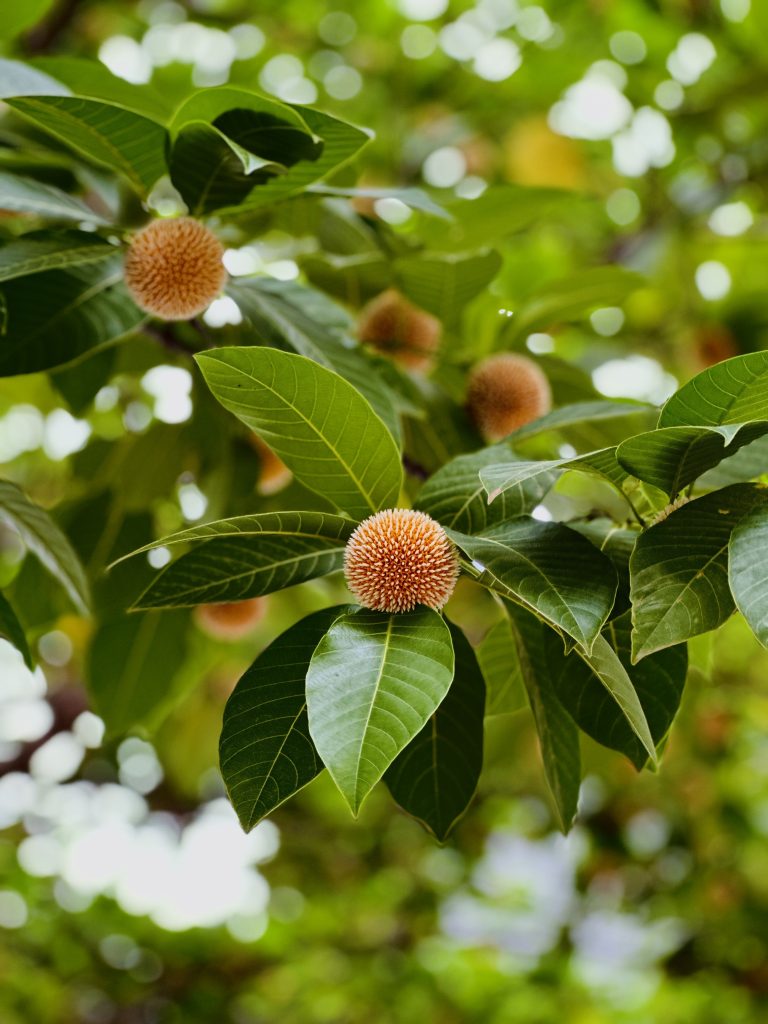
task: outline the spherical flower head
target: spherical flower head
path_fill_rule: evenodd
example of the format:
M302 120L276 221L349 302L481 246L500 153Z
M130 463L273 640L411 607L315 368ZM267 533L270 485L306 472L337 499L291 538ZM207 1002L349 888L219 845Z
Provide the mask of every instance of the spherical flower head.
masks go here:
M226 641L235 641L249 634L265 616L267 608L267 600L264 596L237 602L199 605L195 610L195 621L200 629L213 638Z
M136 304L144 311L164 320L186 320L198 315L206 309L223 288L227 275L222 261L223 247L214 234L205 226L191 217L154 220L135 235L126 254L124 269L125 282Z
M459 567L457 551L442 527L426 513L408 509L392 509L381 511L363 521L348 539L345 552L345 574L348 586L360 604L369 609L391 613L409 612L420 604L435 609L441 608L452 594L458 577Z
M430 368L432 359L439 347L442 328L439 320L413 305L394 289L388 289L365 306L360 315L357 334L363 344L368 344L407 368L422 372Z
M489 441L500 441L515 430L549 412L551 408L551 392L548 380L538 365L525 356L508 353L490 356L478 364L470 374L467 396L468 411L483 436Z

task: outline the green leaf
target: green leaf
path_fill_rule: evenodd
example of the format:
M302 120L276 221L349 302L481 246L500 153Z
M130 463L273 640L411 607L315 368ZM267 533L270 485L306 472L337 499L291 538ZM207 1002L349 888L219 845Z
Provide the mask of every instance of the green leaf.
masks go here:
M288 122L300 130L307 132L312 131L301 115L300 109L266 96L256 91L240 87L226 85L210 88L203 88L193 93L184 100L177 109L168 128L174 140L186 125L197 122L214 123L219 117L235 110L252 112L269 115L277 120Z
M549 489L563 470L579 470L589 473L593 473L606 479L620 490L621 486L627 475L617 463L615 446L575 457L556 460L529 461L513 460L490 462L479 471L480 479L488 495L488 504L493 503L511 489L519 489L531 481L544 477Z
M40 371L67 364L91 351L118 340L137 329L147 318L134 304L122 282L122 258L116 255L98 263L53 270L8 282L0 287L0 296L4 297L6 306L6 329L0 340L0 375L9 376ZM45 295L45 303L40 302L40 295Z
M615 420L633 416L640 416L652 410L652 406L642 403L617 402L607 400L580 402L559 408L521 427L506 438L508 444L516 444L552 430L562 431L587 424L597 423L603 425L605 421Z
M150 85L144 84L137 86L115 75L99 60L69 56L56 55L36 57L28 61L29 65L67 87L75 95L111 102L147 116L162 123L166 121L175 104L170 96L166 97ZM25 90L17 95L29 95ZM48 89L47 94L51 94L53 90Z
M755 420L765 420L768 406L768 351L758 351L720 362L697 375L668 399L659 416L659 427L702 425L739 424Z
M109 223L82 202L53 186L44 184L33 179L0 172L0 194L2 198L3 209L15 212L26 213L55 221L60 220L89 221L100 226Z
M348 325L323 321L333 312L340 313L339 308L322 294L293 282L285 282L264 278L231 282L227 292L235 299L243 314L264 340L287 346L296 352L339 374L364 396L398 441L400 436L399 420L394 405L394 397L361 349L350 347L341 340Z
M291 469L298 480L343 511L360 518L397 503L402 479L400 456L391 434L363 397L340 376L303 357L264 348L222 348L196 357L207 383L218 400L259 435Z
M599 743L625 754L639 771L646 763L649 754L629 724L625 715L600 678L576 652L565 657L559 638L550 633L547 649L547 661L557 696L579 727ZM653 654L636 665L631 664L631 616L628 612L606 624L603 634L617 655L639 699L654 744L657 748L667 734L680 704L687 675L687 647L684 643Z
M216 522L187 530L147 547L171 545L185 541L201 541L194 547L160 572L136 603L137 608L163 608L238 601L264 595L342 569L346 542L356 525L350 520L339 516L313 512L283 512L240 517Z
M505 445L497 445L474 453L457 456L432 475L420 490L415 502L415 507L429 514L443 525L467 534L479 533L496 524L531 511L540 503L555 480L555 473L533 474L515 486L510 486L499 500L489 505L478 473L482 474L487 466L495 466L504 458L508 459L506 466L513 467L520 465Z
M238 206L224 209L221 214L237 214L254 210L305 191L314 182L324 179L350 161L369 140L370 136L365 132L325 113L301 106L291 105L311 131L323 141L323 152L317 160L299 162L282 175L275 177L252 191L244 202Z
M170 163L170 176L193 214L198 214L241 204L252 190L302 160L317 160L323 147L307 130L270 113L236 109L221 114L211 126L203 121L185 124L175 140Z
M39 94L48 95L70 95L69 89L50 75L19 61L0 58L0 98L6 98ZM7 34L3 30L3 25L7 20L11 8L21 9L22 5L11 4L0 7L0 39ZM25 9L36 4L32 0L31 4L27 2L23 5Z
M553 798L559 827L567 834L576 815L581 778L581 766L578 731L574 723L556 696L545 656L545 647L550 629L536 618L519 607L507 606L524 682L539 738L546 779Z
M526 706L526 694L522 677L522 671L508 617L506 617L492 626L475 651L486 684L486 716L492 716L515 712Z
M221 214L239 215L304 191L311 184L325 177L351 159L369 139L368 134L338 119L310 108L280 103L251 90L229 86L204 89L190 96L177 110L169 129L174 139L186 124L197 121L213 123L222 115L235 110L247 110L271 114L275 117L289 122L322 140L322 152L317 159L299 161L284 174L272 178L255 189L242 201L222 209Z
M86 678L95 711L104 721L109 735L119 735L139 725L154 729L177 696L174 676L182 661L186 648L190 614L184 610L171 612L124 615L99 625L89 647L86 665Z
M92 160L124 175L141 196L146 196L154 185L167 171L165 156L167 136L166 129L158 122L117 105L98 100L66 96L33 96L14 98L7 101L12 108L57 138Z
M30 233L0 246L0 281L39 273L43 271L100 261L114 254L115 250L110 244L92 233L69 230L56 232L44 231Z
M610 560L583 537L559 523L538 521L526 516L497 525L473 538L450 530L451 537L472 561L477 581L498 594L522 605L567 634L587 649L591 649L612 609L617 587L616 573Z
M17 530L26 546L33 552L45 567L61 584L79 611L87 613L89 602L89 590L84 571L68 539L49 515L41 508L31 502L15 484L2 480L0 484L0 518L8 522Z
M340 606L315 612L294 625L269 645L239 680L225 707L219 750L221 771L228 795L244 830L248 832L264 817L310 782L324 769L309 733L305 689L305 679L313 653L330 626L349 606Z
M631 679L614 649L601 633L596 640L591 652L585 652L577 647L576 652L582 658L602 684L647 752L653 763L657 760L654 742L641 704Z
M197 216L214 211L228 205L236 205L244 199L257 183L257 176L246 167L236 147L214 126L200 121L183 126L176 139L169 160L169 172L172 183L180 193L192 215Z
M710 427L698 426L681 426L663 427L631 437L620 444L617 451L617 457L622 466L637 477L659 488L674 497L686 486L721 461L768 432L768 421Z
M572 198L568 193L561 190L504 185L488 187L480 196L470 200L460 199L448 204L447 209L452 218L451 222L435 221L425 226L424 233L430 245L436 248L466 251L487 244L489 238L497 239L521 230L530 224L541 221L554 207Z
M735 609L728 581L728 546L733 529L760 500L760 490L748 484L737 484L692 501L673 511L663 520L640 535L630 560L631 594L633 613L633 661L715 628L722 624Z
M483 677L471 646L460 629L449 624L455 655L455 675L447 695L424 727L401 752L386 771L384 779L393 797L406 812L414 817L441 842L445 841L455 825L467 809L476 789L482 766L485 690Z
M768 647L768 576L765 563L765 553L768 549L768 506L763 499L759 505L736 524L730 537L729 574L730 586L737 607L762 645Z
M323 761L355 816L363 800L396 757L421 730L449 691L454 671L454 656L450 633L442 617L432 609L421 608L407 614L388 614L364 610L349 612L335 621L314 652L307 676L307 698L310 734Z
M644 280L640 275L615 266L586 269L573 273L563 280L548 283L537 292L527 298L517 309L508 329L503 332L505 342L518 338L523 338L533 332L561 323L579 319L597 307L619 305L630 294L643 284Z
M12 606L1 592L0 594L0 637L10 642L21 654L28 668L33 669L34 665L24 630Z
M411 257L402 257L394 261L393 268L397 285L404 294L419 307L437 316L446 323L454 323L465 305L482 291L499 272L502 262L501 256L494 249L478 254L421 254Z
M705 473L697 482L697 486L705 490L710 490L756 479L766 474L768 465L768 437L765 436L739 450Z

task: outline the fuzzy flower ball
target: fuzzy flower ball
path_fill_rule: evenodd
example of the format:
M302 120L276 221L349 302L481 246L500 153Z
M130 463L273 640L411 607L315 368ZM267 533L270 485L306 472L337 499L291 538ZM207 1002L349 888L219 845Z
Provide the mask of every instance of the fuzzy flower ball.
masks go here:
M360 315L358 330L360 341L373 347L383 354L391 357L405 367L418 371L428 370L440 344L441 324L435 317L413 305L394 289L388 289L366 305Z
M164 320L187 320L203 312L221 291L227 276L222 260L223 248L216 236L205 226L191 217L154 220L135 235L127 252L124 267L125 282L135 302L142 310Z
M459 567L457 551L441 526L426 513L407 509L390 509L381 511L363 521L354 532L347 543L345 553L345 576L350 589L358 601L366 608L389 613L409 612L419 604L435 609L441 608L452 594L458 577Z
M234 641L248 635L264 617L267 609L267 599L262 596L237 602L200 605L195 610L195 620L198 627L213 638L228 641Z
M489 357L478 364L470 374L467 396L468 411L483 436L490 441L500 441L515 430L549 412L551 408L551 393L548 379L537 364L524 356L510 353L505 353Z

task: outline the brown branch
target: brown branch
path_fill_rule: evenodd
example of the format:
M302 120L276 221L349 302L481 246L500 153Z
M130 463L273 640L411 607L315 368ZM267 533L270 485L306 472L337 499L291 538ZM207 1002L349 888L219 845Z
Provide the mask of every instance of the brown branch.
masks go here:
M50 52L57 44L61 35L65 33L75 18L83 0L60 0L45 18L27 32L22 41L22 48L27 56L35 56Z

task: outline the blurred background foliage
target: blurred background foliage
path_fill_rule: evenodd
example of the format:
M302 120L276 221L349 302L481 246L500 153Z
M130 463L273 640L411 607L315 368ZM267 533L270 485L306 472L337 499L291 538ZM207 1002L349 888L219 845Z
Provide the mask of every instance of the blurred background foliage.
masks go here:
M269 613L239 640L217 638L182 611L158 644L137 645L135 620L107 617L98 628L74 616L5 530L0 575L33 635L42 667L32 676L0 641L0 1020L9 1024L149 1024L181 1021L304 1024L503 1022L590 1024L756 1024L768 1014L768 710L767 657L737 616L715 637L697 639L686 697L659 774L637 775L620 757L588 743L580 823L567 840L554 833L530 723L510 714L489 721L484 781L474 810L445 848L437 847L377 789L354 823L324 777L245 838L222 799L215 749L223 704L236 678L270 639L303 615L340 597L334 582L312 583L269 598ZM32 59L65 80L70 57L94 57L119 78L152 85L158 110L170 110L195 86L236 82L326 110L376 132L362 159L333 184L363 187L427 186L439 202L486 196L480 213L452 240L451 227L377 195L354 201L368 221L345 219L342 204L288 205L262 215L247 246L236 237L241 268L286 280L302 275L354 305L384 287L377 259L345 259L368 230L396 253L414 231L443 248L491 245L504 257L500 275L452 329L451 361L439 371L443 387L459 389L461 366L501 343L539 356L568 401L600 393L659 401L705 365L766 346L765 192L768 169L768 5L755 0L454 1L394 0L369 5L315 4L307 0L30 1L0 10L4 55ZM100 354L74 370L0 381L0 455L4 474L57 512L89 567L201 518L288 506L290 491L275 499L259 453L191 376L184 355L147 341ZM131 701L131 679L153 680L169 694L145 736L107 741L82 687L86 655L91 678L109 680L117 667ZM551 333L498 328L506 310L571 286L590 313ZM15 124L0 125L0 165L69 188L70 164L14 140ZM101 607L120 608L149 567L130 564L99 585ZM644 275L639 287L617 292L615 279L582 275L610 264ZM459 592L456 611L481 631L488 618ZM227 334L227 308L209 315L208 328ZM561 491L558 501L589 502L589 495ZM108 191L104 177L91 169L90 187ZM133 655L115 667L116 644ZM494 205L499 185L516 186ZM182 666L169 684L167 664Z

